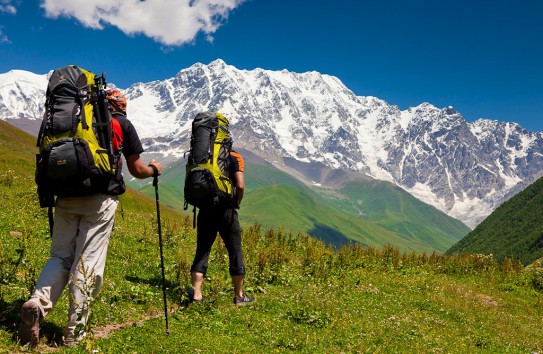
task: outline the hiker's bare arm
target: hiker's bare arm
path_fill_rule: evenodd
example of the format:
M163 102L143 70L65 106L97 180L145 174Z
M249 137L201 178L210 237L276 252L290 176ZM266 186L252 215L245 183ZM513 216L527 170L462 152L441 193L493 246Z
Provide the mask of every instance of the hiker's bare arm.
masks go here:
M141 179L152 177L154 174L154 169L148 165L153 165L157 168L159 176L162 174L162 167L160 163L153 160L147 165L143 163L141 159L139 154L135 154L125 157L125 158L129 172L135 177Z
M237 171L234 175L236 186L236 194L238 202L239 203L241 203L244 193L244 176L243 172L239 171Z

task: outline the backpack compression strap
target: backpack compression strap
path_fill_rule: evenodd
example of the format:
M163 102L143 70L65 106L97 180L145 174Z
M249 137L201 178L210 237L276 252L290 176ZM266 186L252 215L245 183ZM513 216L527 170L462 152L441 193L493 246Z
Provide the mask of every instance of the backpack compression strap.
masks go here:
M50 231L50 235L52 238L53 234L54 220L53 212L53 208L54 207L50 206L48 208L48 218Z

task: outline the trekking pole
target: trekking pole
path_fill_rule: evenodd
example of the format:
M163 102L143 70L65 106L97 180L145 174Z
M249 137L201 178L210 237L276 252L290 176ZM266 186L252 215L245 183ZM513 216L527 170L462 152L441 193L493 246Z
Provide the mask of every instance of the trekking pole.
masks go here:
M94 104L94 113L96 111L98 131L100 142L107 149L110 159L110 165L116 169L117 165L116 157L113 151L111 125L111 116L109 111L107 98L105 90L107 85L106 80L106 74L104 71L101 76L95 76L95 83L97 87L97 92L96 94L97 98Z
M166 330L166 334L169 335L168 317L167 310L166 286L165 283L165 272L163 252L163 247L161 227L160 210L159 198L158 187L158 173L157 168L153 165L149 165L153 168L154 172L153 186L155 187L156 203L157 214L158 228L159 241L161 262L162 280L163 299L164 305L165 322Z

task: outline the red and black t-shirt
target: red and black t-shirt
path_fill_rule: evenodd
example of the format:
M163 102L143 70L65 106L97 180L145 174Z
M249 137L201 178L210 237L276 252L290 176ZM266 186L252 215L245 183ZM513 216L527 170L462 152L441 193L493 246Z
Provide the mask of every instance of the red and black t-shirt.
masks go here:
M140 154L144 152L142 145L136 130L132 123L127 119L125 115L114 112L113 116L119 123L122 129L122 152L125 157L135 154Z

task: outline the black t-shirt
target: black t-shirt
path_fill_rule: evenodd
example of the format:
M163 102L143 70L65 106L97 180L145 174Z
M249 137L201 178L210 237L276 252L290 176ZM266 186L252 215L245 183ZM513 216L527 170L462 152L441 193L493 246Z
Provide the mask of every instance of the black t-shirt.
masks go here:
M123 133L122 152L125 157L135 154L140 154L144 152L142 145L136 130L132 123L127 119L125 115L114 112L113 115L116 120L120 123Z

